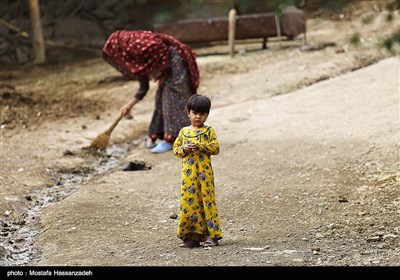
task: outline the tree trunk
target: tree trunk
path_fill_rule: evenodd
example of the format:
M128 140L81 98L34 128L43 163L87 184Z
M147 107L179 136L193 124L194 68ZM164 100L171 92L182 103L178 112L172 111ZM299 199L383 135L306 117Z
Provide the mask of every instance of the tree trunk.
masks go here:
M46 59L45 54L45 48L43 35L40 14L40 7L39 0L28 0L30 19L31 23L32 35L32 43L33 47L34 57L33 64L44 64Z

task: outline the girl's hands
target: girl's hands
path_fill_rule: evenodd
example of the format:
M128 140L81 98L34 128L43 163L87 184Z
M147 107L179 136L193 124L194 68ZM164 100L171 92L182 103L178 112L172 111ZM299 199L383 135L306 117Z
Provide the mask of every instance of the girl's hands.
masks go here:
M191 153L197 151L199 149L197 145L197 144L192 143L188 143L184 145L183 148L184 152L187 153Z

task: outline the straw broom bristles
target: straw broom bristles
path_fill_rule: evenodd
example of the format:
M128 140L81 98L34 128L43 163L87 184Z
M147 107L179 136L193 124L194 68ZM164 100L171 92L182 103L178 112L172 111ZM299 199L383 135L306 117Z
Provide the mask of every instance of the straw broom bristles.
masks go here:
M90 148L98 149L103 150L107 147L110 137L111 134L114 129L123 116L124 115L120 114L117 119L115 119L111 126L104 132L98 135L92 142L90 146Z

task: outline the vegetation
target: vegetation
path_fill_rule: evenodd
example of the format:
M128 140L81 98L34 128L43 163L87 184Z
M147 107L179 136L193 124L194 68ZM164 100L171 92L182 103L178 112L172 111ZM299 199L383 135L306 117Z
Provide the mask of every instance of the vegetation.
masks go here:
M383 40L383 48L384 46L387 50L392 51L394 49L394 45L397 44L399 44L400 46L400 30L399 30L393 34L389 37Z

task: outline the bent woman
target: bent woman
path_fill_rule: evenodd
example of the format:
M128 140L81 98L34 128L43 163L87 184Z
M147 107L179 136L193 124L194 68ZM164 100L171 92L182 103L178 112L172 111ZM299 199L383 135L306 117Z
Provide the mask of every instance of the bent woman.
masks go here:
M190 48L173 37L168 35L149 31L138 31L118 30L110 35L103 48L103 57L105 61L122 73L126 79L137 80L140 85L135 95L120 109L122 115L127 116L135 105L144 98L149 89L149 80L159 81L155 99L155 107L148 131L148 135L145 140L145 146L155 153L162 153L171 150L174 142L181 128L190 124L185 108L186 102L190 96L196 93L199 85L199 73L195 54Z

